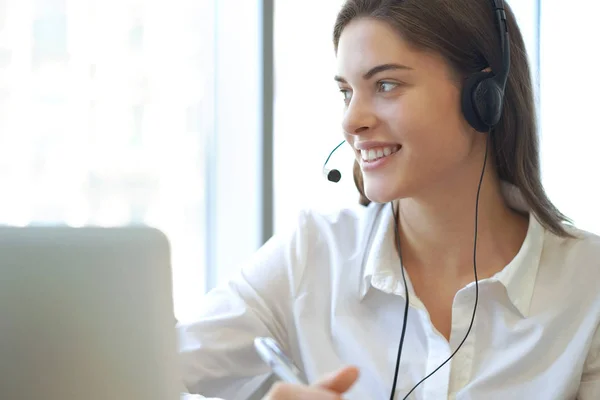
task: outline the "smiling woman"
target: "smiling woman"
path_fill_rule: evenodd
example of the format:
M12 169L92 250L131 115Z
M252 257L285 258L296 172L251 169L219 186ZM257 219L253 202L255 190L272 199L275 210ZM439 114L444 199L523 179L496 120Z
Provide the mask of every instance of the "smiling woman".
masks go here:
M447 23L430 30L420 29L424 24L419 18L436 18L432 11L427 13L417 8L403 10L403 14L391 12L376 19L388 22L377 26L370 36L362 34L367 21L358 19L345 26L343 16L350 20L352 13L357 13L358 6L347 5L334 34L339 66L350 65L353 69L347 73L355 75L354 88L348 85L348 78L335 76L345 97L347 109L343 125L348 143L357 142L363 146L378 146L378 141L393 138L399 143L417 141L415 145L419 150L414 153L410 145L402 149L403 160L391 165L382 161L372 166L357 158L363 174L354 169L359 191L373 201L384 202L389 200L391 193L406 195L419 188L412 187L412 181L431 188L432 179L442 179L450 188L465 180L465 170L459 167L466 153L471 153L484 144L482 140L478 143L465 143L469 136L464 133L469 127L462 118L461 105L462 87L468 84L467 78L494 65L499 68L501 61L489 50L497 46L493 33L497 28L492 24L481 24L477 35L482 38L478 52L470 53L452 52L444 38L461 38L466 24L457 26L456 31ZM509 26L511 40L514 44L511 58L518 60L513 63L508 85L504 117L492 136L492 147L495 164L490 167L496 169L500 179L518 186L537 213L545 226L557 233L565 233L560 222L568 220L553 205L544 193L540 177L536 122L531 75L527 64L524 43L519 31ZM397 179L390 179L388 175L379 174L379 179L364 180L364 174L374 171L374 167L388 165L400 174ZM442 132L450 126L457 126L457 135L428 135L424 132ZM484 16L485 1L474 4ZM402 182L403 188L396 188L389 182ZM389 91L382 91L382 83L391 86ZM374 61L384 59L384 64L374 66ZM409 42L397 41L398 33ZM373 107L354 112L352 108ZM360 52L343 50L361 48ZM359 93L366 98L354 99ZM373 120L364 120L366 113ZM358 130L370 132L359 135ZM520 110L518 118L513 111ZM342 28L347 33L341 36Z
M545 195L540 180L533 88L524 40L512 10L500 0L346 0L333 25L337 80L342 96L343 113L337 123L361 177L365 196L371 202L365 207L344 207L326 213L312 207L298 214L293 228L276 233L235 276L203 299L201 319L181 328L182 365L189 390L230 397L252 378L280 368L261 361L253 349L255 337L272 337L296 366L292 383L278 383L265 398L270 400L295 398L406 399L412 394L421 399L488 398L597 399L600 395L600 296L596 283L600 278L600 237L570 226ZM284 136L305 166L311 161L301 146L318 146L325 126L319 118L317 87L302 84L315 79L311 69L319 58L317 51L290 78L291 96L308 95L286 119L296 130ZM294 180L290 198L304 195ZM303 48L288 44L286 56ZM294 19L306 22L294 7ZM314 23L314 9L306 17Z

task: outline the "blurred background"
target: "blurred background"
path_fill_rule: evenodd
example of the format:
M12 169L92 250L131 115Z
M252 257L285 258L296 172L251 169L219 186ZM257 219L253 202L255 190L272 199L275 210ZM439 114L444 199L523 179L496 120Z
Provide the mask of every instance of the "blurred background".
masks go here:
M344 145L329 162L344 175L339 185L325 181L320 172L328 152L341 140L342 99L333 80L335 61L331 37L334 20L343 0L67 0L0 0L0 225L50 224L116 226L145 223L159 228L169 236L172 246L175 310L178 320L192 320L201 296L233 272L274 233L291 225L302 208L330 209L357 204L358 197L351 178L352 154ZM600 2L543 0L509 0L516 14L527 44L537 90L544 183L553 202L580 227L600 234L600 215L598 189L600 126L590 121L599 106L600 81L589 77L600 58L598 50Z

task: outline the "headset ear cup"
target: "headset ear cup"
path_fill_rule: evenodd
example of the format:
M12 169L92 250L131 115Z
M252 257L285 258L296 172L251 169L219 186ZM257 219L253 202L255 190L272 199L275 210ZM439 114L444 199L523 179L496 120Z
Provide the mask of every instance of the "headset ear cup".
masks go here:
M467 122L478 132L488 132L490 127L482 120L482 116L479 111L486 106L482 103L486 101L482 96L482 91L478 89L484 80L494 77L491 72L480 72L472 75L467 78L463 87L461 95L462 111Z
M494 126L499 122L502 113L504 92L495 78L483 80L475 89L474 96L474 103L481 121L486 125L490 127Z

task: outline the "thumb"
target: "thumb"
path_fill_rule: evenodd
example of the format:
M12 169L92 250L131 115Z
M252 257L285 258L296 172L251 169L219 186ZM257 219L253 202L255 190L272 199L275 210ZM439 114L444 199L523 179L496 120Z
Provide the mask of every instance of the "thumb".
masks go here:
M355 383L359 375L359 371L357 367L349 366L341 369L328 376L322 380L317 383L316 386L325 389L341 394L349 390L351 386Z

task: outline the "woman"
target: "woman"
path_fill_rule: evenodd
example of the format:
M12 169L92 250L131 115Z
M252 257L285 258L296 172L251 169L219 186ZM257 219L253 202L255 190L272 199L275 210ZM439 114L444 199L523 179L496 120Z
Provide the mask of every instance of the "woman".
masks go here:
M566 217L551 204L541 185L533 91L524 43L512 12L506 7L507 39L498 0L348 0L339 13L333 36L338 63L337 80L346 105L343 127L345 139L356 151L355 178L365 207L324 216L308 211L302 214L294 231L271 239L227 286L211 291L203 301L203 318L193 325L181 327L181 355L188 389L207 395L231 398L250 378L269 372L252 347L255 336L268 336L277 340L302 371L311 387L277 383L266 397L270 399L375 399L412 397L422 399L600 399L600 290L600 238L570 226ZM485 76L494 82L481 89L476 86Z

